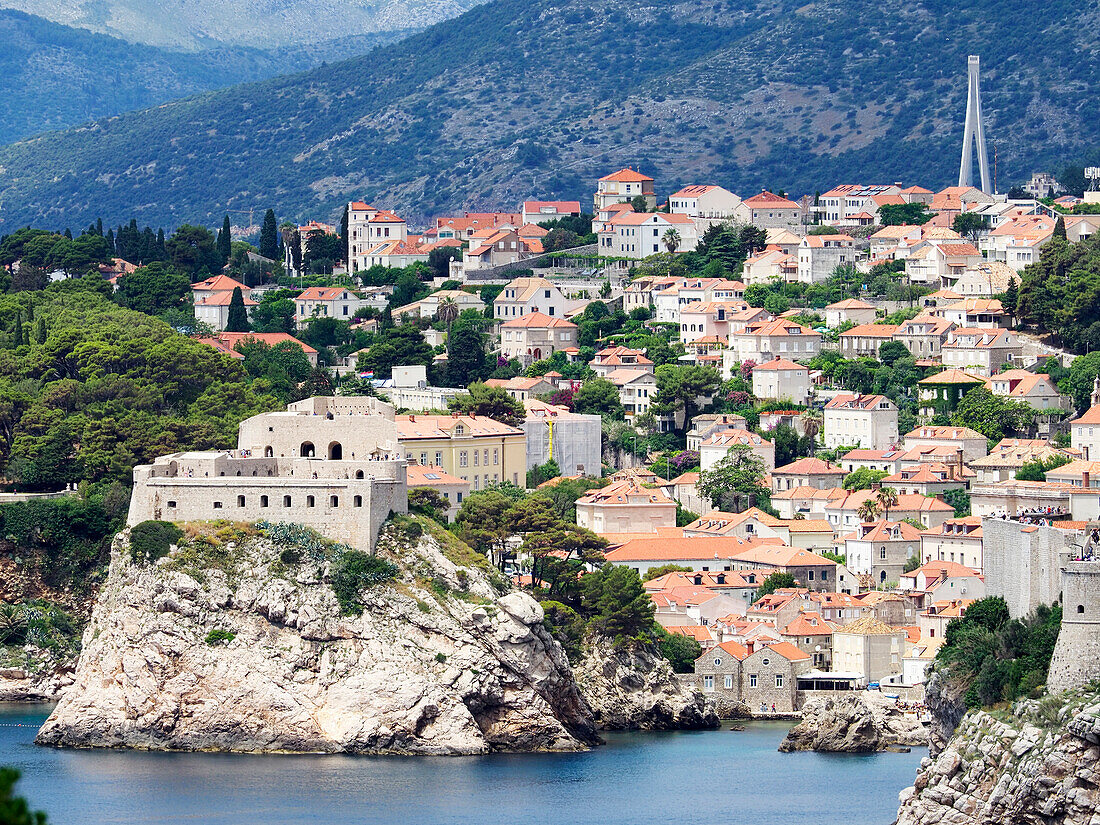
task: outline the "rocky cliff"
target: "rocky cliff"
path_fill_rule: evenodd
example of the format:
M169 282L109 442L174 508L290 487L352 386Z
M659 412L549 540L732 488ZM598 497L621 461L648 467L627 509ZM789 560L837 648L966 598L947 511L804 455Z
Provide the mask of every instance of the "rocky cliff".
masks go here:
M972 712L965 717L944 749L934 758L924 759L914 785L901 793L897 825L989 825L1005 823L1016 825L1092 825L1100 808L1100 695L1089 693L1018 702L1011 711Z
M713 728L719 725L718 716L701 693L682 685L667 660L645 646L615 647L611 640L604 637L595 637L588 640L585 658L574 670L576 681L600 728L607 730L664 730Z
M333 589L333 547L307 532L229 525L194 534L153 564L132 562L125 532L113 542L109 576L84 635L75 679L36 739L45 745L186 750L471 754L493 751L580 750L598 742L593 717L578 691L564 653L542 626L543 613L537 602L519 591L500 596L502 585L483 559L445 533L406 518L384 529L377 555L397 566L392 579L357 590L361 615L348 615Z
M926 745L928 741L928 730L912 715L902 712L893 701L874 691L863 691L844 696L813 699L804 706L802 721L790 730L778 749L783 752L807 750L854 753L880 751L893 747Z

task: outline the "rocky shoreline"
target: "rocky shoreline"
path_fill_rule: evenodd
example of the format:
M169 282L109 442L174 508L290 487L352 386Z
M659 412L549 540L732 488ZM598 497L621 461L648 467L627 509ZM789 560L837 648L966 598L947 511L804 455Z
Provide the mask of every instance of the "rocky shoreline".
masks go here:
M778 749L782 752L810 750L828 752L861 753L928 745L928 729L912 715L902 712L893 701L874 691L862 691L848 695L812 699L802 708L803 720L790 730Z

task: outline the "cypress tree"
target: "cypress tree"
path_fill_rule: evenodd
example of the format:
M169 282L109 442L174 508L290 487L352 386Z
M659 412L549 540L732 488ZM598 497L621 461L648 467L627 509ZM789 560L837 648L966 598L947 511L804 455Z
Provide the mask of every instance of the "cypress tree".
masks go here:
M342 248L341 258L346 260L348 248L348 235L349 213L348 205L345 205L341 221L340 237L342 242L341 246Z
M1053 237L1057 237L1066 240L1068 239L1064 220L1064 217L1058 216L1053 232Z
M96 234L101 237L103 236L103 223L102 218L97 218L96 225Z
M36 342L39 344L44 344L47 338L47 330L44 317L39 316L36 326Z
M14 332L14 346L17 348L23 345L24 341L23 340L22 317L21 313L17 309Z
M224 262L228 262L231 254L231 231L230 220L227 213L224 218L222 228L219 233L217 239L217 247L219 254Z
M165 242L165 234L163 228L159 228L157 235L157 244L158 260L167 260L167 254Z
M70 240L72 240L72 234L70 228L67 227L64 232L64 237Z
M228 310L228 314L226 327L226 331L231 332L250 332L250 327L245 306L243 300L243 296L240 287L235 287L232 294Z
M267 259L277 260L279 255L278 234L278 228L275 214L273 209L268 209L264 217L260 237L259 254Z
M1004 309L1011 315L1015 316L1018 302L1018 289L1015 278L1011 277L1009 281L1002 304Z
M107 241L111 250L112 255L117 255L117 252L115 244L115 238L113 229L108 229L107 236Z
M29 301L27 307L27 321L31 322L35 320L34 318L33 301Z

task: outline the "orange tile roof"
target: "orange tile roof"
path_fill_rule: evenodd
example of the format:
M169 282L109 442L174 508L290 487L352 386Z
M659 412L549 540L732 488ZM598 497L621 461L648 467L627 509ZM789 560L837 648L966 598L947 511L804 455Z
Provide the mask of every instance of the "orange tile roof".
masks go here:
M567 328L578 329L577 325L561 318L553 317L541 312L530 312L523 316L512 319L502 324L503 328Z
M752 196L743 200L743 203L751 207L790 209L799 209L801 208L797 203L763 189L760 194Z
M781 467L776 467L773 473L779 474L822 475L822 474L847 475L847 473L842 467L836 466L817 458L804 457Z
M743 539L731 536L719 537L686 537L680 538L656 537L650 536L632 539L609 551L605 555L608 561L615 563L661 560L675 561L680 560L712 560L716 556L721 559L733 558L754 547L782 545L779 538L761 538Z
M605 176L599 179L600 181L615 182L638 182L653 181L653 178L629 168L623 168L623 169Z

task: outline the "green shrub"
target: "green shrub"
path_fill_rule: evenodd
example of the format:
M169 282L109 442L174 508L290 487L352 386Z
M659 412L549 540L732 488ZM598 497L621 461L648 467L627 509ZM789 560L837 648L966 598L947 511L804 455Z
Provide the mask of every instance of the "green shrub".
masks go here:
M435 660L440 663L445 663L447 660L447 656L441 652L437 652L435 655Z
M670 663L675 673L694 673L694 663L702 654L702 649L699 643L693 638L677 634L670 634L658 625L654 625L659 641L659 648L661 653Z
M210 631L205 638L205 644L212 646L222 644L226 644L235 638L235 634L231 632L218 628Z
M172 544L178 542L183 535L182 531L174 524L164 521L146 520L132 527L130 538L130 552L132 560L136 563L151 563L167 555Z
M302 550L296 547L288 546L280 550L279 558L281 562L288 565L292 565L300 563L304 557Z
M356 550L346 549L333 564L330 583L344 615L361 615L363 608L361 595L364 588L390 581L397 577L398 567L387 560Z

